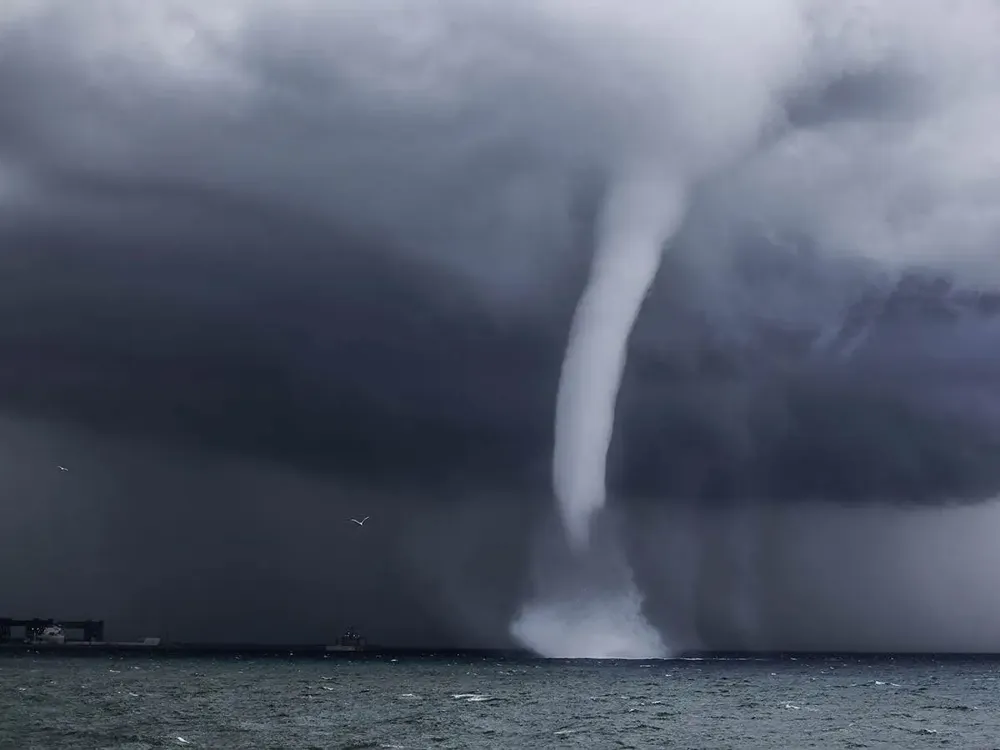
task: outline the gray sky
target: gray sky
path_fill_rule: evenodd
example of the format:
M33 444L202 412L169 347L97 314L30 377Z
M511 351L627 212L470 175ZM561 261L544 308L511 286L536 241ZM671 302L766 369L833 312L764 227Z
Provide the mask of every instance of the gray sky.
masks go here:
M707 573L731 558L714 508L776 507L808 530L832 513L840 530L894 527L897 512L990 499L1000 487L995 304L978 293L996 288L1000 136L999 12L990 0L829 3L800 0L598 3L461 0L351 2L17 0L0 10L0 402L6 545L0 594L17 613L104 615L124 633L167 628L178 638L316 638L353 622L385 640L499 642L530 578L529 550L552 506L548 488L555 392L570 319L593 245L594 219L607 183L623 166L640 162L686 181L691 205L636 327L608 469L613 503L624 515L695 513L714 520L674 524L700 552L683 566L705 591L688 606L677 592L657 594L657 565L635 563L652 608L707 634L729 630L726 588ZM831 542L813 547L800 579L777 574L766 601L798 602L810 585L837 601L844 556L879 563ZM908 522L885 543L908 551L918 538L957 548L974 539L964 521ZM778 641L822 643L834 637L811 620L793 628L773 612L765 629ZM920 592L926 567L907 562L885 589ZM890 617L884 643L950 635L937 620L915 636ZM656 560L657 542L635 536L627 553L637 561ZM373 514L361 537L346 518ZM919 285L918 270L948 283Z

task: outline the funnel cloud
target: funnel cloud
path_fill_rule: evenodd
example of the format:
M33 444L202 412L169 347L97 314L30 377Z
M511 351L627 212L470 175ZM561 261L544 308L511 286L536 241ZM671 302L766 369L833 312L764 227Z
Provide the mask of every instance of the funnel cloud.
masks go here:
M613 185L602 212L601 225L591 277L577 307L563 367L556 407L554 462L554 487L571 543L579 549L587 546L591 517L605 502L605 465L612 434L619 385L624 368L628 338L643 301L656 276L663 249L682 217L683 197L679 188L670 182L629 177Z
M0 6L0 485L5 520L0 535L2 616L105 617L114 636L322 642L352 625L376 642L440 645L527 645L543 653L652 655L696 648L1000 649L1000 604L990 577L1000 483L1000 255L1000 130L1000 9L993 0L612 2L444 0L13 1ZM567 620L578 626L571 639L552 639Z

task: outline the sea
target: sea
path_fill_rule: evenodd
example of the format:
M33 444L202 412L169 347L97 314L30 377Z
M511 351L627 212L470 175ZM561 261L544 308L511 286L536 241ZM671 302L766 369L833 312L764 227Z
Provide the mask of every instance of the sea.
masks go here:
M322 659L221 657L73 656L28 653L0 656L0 748L14 750L193 748L241 749L478 748L714 748L1000 748L1000 660L863 657L742 658L626 661L506 660L495 658L411 658Z

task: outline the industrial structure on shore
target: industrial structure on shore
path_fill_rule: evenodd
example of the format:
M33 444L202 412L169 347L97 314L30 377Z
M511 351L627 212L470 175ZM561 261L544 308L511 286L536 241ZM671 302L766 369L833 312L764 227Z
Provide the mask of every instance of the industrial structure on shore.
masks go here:
M104 642L104 620L57 621L53 619L34 618L30 619L0 618L0 644L12 642L16 630L23 629L23 642L63 644L72 642L93 644ZM74 640L67 636L67 631L77 631L83 636Z

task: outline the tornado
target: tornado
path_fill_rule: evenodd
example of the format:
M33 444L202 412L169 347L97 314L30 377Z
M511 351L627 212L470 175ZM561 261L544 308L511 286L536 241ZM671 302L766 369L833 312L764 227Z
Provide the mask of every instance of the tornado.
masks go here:
M578 552L588 548L592 518L606 503L606 457L613 433L617 397L625 365L629 338L639 312L660 267L663 250L684 216L685 194L679 181L640 171L631 171L612 182L598 222L598 236L588 283L575 312L561 372L556 406L553 463L553 488L569 543Z

